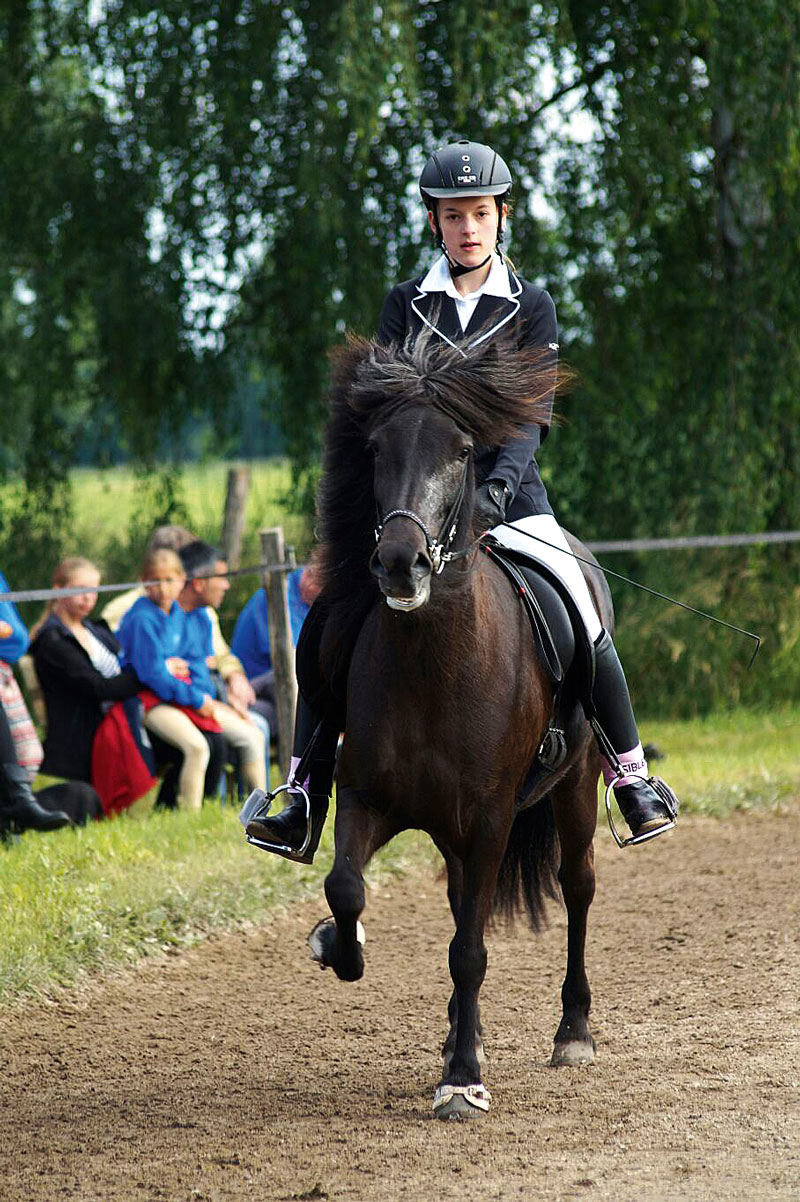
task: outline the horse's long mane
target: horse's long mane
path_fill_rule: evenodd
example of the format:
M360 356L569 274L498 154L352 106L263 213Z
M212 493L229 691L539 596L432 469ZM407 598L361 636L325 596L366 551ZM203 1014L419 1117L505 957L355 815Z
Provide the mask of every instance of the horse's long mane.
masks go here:
M369 432L403 406L429 405L452 419L482 447L497 446L515 437L527 424L548 420L556 369L548 348L518 349L508 341L493 339L463 353L432 334L421 334L412 345L384 347L371 340L352 337L334 355L328 419L323 442L323 475L318 497L318 532L322 544L321 567L324 585L332 600L349 598L352 604L366 591L371 598L377 591L367 567L374 544L376 513L373 491L373 458L368 446Z

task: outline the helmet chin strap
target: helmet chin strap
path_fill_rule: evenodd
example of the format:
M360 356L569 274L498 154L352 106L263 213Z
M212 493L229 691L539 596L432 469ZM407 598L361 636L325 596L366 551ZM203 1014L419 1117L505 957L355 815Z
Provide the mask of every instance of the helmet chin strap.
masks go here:
M447 250L444 240L442 238L441 247L449 266L451 277L456 278L483 268L490 260L492 256L490 252L483 261L476 265L469 267L459 263L453 259Z

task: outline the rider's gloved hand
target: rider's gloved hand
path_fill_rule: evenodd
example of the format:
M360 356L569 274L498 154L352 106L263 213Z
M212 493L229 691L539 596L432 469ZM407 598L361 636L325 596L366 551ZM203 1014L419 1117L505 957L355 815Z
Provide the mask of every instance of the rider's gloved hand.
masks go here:
M504 521L507 507L510 497L509 490L502 480L489 479L476 490L473 513L475 530L488 530Z

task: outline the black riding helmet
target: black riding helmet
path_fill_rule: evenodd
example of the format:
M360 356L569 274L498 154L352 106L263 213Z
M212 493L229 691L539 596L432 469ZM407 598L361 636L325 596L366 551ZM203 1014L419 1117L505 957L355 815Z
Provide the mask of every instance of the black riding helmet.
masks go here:
M447 253L439 224L437 200L475 195L495 197L498 211L498 249L503 237L501 221L503 204L512 186L512 178L507 164L492 148L484 144L463 139L440 148L432 154L426 163L419 180L421 197L429 211L433 212L437 235L442 249L449 260L453 276L478 268L465 269L462 265L453 263Z

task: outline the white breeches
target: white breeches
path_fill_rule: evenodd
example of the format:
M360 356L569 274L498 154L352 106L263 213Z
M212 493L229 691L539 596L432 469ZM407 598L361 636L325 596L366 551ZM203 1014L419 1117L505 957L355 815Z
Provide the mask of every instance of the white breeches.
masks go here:
M527 516L510 524L505 524L495 527L490 533L503 545L521 552L549 568L565 585L579 610L589 638L594 642L602 632L602 625L595 608L579 562L573 555L562 529L551 514Z
M184 712L166 703L154 707L147 712L144 719L145 727L182 752L183 762L177 785L178 807L197 811L202 807L205 775L210 756L209 746L203 733Z

